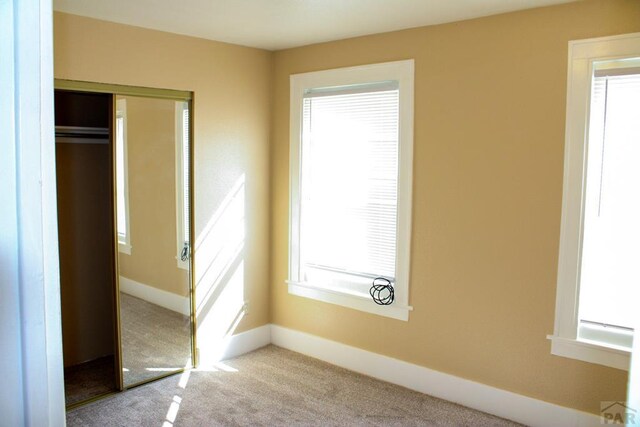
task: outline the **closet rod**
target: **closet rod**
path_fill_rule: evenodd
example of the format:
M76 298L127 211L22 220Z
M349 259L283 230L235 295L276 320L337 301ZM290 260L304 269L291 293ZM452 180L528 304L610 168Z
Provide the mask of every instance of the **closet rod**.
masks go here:
M65 136L86 136L90 135L103 136L109 136L109 127L92 127L70 126L64 126L56 125L55 128L56 135Z
M109 140L109 128L97 127L64 126L56 126L55 129L56 143L69 143L92 144L108 144Z

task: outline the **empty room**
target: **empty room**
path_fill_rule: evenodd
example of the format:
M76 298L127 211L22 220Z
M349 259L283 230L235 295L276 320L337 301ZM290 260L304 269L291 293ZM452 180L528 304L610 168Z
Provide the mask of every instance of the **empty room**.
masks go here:
M1 342L3 355L0 426L26 426L481 425L594 426L603 424L640 425L640 346L633 333L639 327L640 189L640 6L639 0L182 0L1 0L0 5L0 107Z

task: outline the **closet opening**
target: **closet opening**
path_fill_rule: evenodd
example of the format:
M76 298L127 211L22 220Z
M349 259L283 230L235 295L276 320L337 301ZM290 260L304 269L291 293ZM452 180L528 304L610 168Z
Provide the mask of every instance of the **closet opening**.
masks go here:
M111 127L112 95L55 90L56 157L62 324L63 332L63 350L66 404L70 406L118 390L117 329L115 311L114 257L113 246L114 224L112 195L113 169Z

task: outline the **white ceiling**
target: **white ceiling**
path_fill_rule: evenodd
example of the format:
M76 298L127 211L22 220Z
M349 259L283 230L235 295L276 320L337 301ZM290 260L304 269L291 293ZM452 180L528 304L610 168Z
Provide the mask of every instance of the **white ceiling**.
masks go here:
M120 23L242 45L274 50L364 35L462 20L512 11L569 2L575 0L54 0L54 10Z

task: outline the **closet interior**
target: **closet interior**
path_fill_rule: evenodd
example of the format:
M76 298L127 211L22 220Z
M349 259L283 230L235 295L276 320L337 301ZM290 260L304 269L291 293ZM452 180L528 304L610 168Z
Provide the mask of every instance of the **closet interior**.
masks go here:
M187 369L194 365L195 346L192 274L191 151L191 93L79 82L57 81L55 95L56 160L65 395L68 408Z

